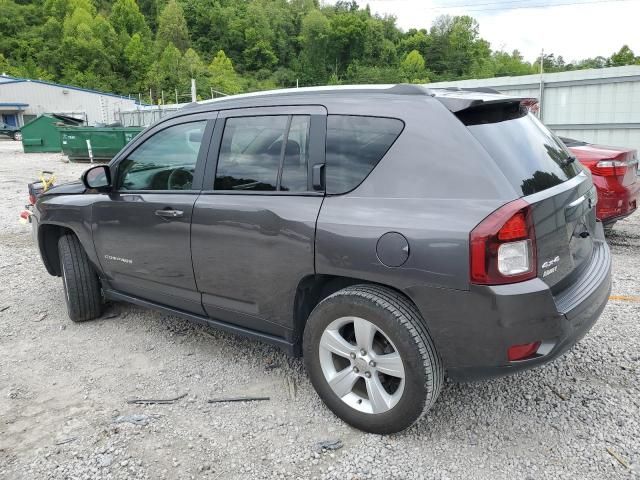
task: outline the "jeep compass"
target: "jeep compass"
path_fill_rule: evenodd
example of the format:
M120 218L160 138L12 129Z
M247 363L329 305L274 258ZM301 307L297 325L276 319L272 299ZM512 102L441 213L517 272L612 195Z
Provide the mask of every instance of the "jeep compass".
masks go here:
M190 105L146 129L107 165L93 166L76 182L51 188L38 199L33 217L34 235L48 273L61 277L69 316L75 322L100 317L104 300L131 302L276 345L295 356L302 354L311 382L326 405L343 420L363 430L380 434L401 431L416 422L437 400L444 378L467 380L507 374L543 364L564 353L588 332L604 308L610 292L611 256L595 213L597 198L590 174L528 109L531 99L510 97L483 90L430 89L414 85L298 88L237 96Z

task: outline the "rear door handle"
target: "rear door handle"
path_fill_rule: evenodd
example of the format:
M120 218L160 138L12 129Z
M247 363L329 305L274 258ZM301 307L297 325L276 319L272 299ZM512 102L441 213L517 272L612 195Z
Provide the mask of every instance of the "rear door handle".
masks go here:
M180 210L165 209L163 210L157 210L155 211L155 215L165 218L178 218L183 216L184 212Z

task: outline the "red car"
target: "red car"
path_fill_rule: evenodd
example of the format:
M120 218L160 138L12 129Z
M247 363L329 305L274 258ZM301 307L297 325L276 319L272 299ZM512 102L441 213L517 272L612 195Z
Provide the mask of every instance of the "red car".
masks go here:
M598 195L598 202L596 208L596 217L604 223L605 230L610 231L616 221L628 216L636 210L640 188L640 181L638 181L638 162L636 150L627 148L596 145L573 139L560 137L569 149L583 165L591 171L593 182L596 187Z

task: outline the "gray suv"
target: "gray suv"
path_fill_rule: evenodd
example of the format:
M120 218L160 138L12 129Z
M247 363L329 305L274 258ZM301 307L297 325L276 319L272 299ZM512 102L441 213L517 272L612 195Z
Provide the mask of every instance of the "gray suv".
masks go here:
M529 99L508 97L484 90L432 89L409 85L287 90L237 96L188 106L144 131L108 164L90 168L78 182L54 187L39 198L34 215L34 234L48 273L62 277L69 316L76 322L100 317L104 300L131 302L273 344L294 355L303 355L310 379L323 401L340 418L362 430L378 433L397 432L415 423L437 400L445 375L454 380L486 378L538 366L561 355L587 333L605 307L610 291L611 255L593 212L597 199L590 177L559 140L528 111Z

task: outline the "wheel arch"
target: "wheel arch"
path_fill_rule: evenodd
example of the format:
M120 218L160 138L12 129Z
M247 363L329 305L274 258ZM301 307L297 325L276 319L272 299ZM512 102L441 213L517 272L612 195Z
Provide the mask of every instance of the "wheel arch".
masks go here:
M407 293L393 286L375 282L361 278L322 274L317 274L304 277L298 284L295 297L293 310L293 325L295 348L296 355L300 356L302 353L301 345L304 331L308 318L315 307L324 299L336 292L350 286L357 285L374 285L386 288L393 291L408 300L416 309L420 314L426 329L429 330L427 322L417 304Z
M62 235L69 234L77 235L71 228L55 224L41 224L38 228L38 245L43 262L49 274L53 276L61 276L60 260L58 248L58 241Z

